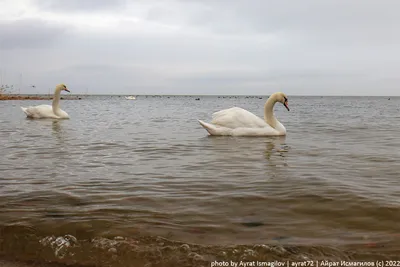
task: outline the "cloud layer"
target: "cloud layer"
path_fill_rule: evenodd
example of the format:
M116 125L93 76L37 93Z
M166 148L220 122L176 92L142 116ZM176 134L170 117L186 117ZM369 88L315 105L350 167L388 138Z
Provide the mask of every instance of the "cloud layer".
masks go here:
M310 0L299 1L279 0L218 0L163 1L53 0L19 0L0 0L0 64L2 83L18 84L21 72L23 76L23 92L31 91L30 84L36 84L39 92L46 92L57 83L64 82L77 93L83 93L88 88L90 93L111 94L267 94L280 90L292 95L399 95L397 71L400 66L400 55L398 51L400 43L400 17L396 13L400 6L400 2L393 0L378 1L372 0L328 0L324 1Z

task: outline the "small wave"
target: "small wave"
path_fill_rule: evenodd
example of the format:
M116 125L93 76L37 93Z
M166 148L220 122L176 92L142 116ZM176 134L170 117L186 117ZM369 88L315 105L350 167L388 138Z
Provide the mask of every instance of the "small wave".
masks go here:
M269 261L274 260L283 261L330 260L361 260L396 259L395 250L383 249L387 244L370 244L370 246L337 247L317 246L288 246L265 244L238 245L232 246L210 245L204 245L185 243L158 236L140 235L134 237L114 236L100 236L80 239L72 234L50 235L43 236L32 227L21 225L9 225L0 228L0 254L2 258L17 260L41 262L49 262L79 266L117 267L140 266L210 266L211 262L233 261L237 262L244 261Z

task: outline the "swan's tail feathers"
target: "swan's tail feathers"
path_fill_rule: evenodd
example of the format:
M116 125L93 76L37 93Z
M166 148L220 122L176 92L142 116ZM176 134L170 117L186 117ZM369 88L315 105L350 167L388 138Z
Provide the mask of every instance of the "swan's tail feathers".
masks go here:
M25 113L28 118L32 118L33 116L34 115L30 112L29 108L23 107L21 107L22 111Z
M29 114L27 110L27 108L23 107L21 107L22 111L27 115L29 115Z
M218 132L217 127L209 123L203 122L205 121L198 120L201 126L206 129L209 134L212 135L219 135L217 134Z

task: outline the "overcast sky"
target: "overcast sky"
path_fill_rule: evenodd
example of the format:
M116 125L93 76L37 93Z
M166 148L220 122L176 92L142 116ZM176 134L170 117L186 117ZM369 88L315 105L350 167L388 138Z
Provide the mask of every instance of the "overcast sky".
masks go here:
M258 94L266 95L281 90L289 95L400 95L400 1L394 0L186 0L175 1L125 0L0 0L0 54L1 82L19 86L20 76L22 72L22 92L45 93L59 83L65 83L73 93L84 93L87 88L90 94Z

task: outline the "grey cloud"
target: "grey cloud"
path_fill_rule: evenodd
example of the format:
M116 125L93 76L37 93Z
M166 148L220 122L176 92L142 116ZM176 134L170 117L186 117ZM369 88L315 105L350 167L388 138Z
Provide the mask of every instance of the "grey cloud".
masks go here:
M66 30L66 28L59 25L51 24L45 21L39 20L31 19L29 20L20 20L12 22L0 22L0 49L43 48L51 46L55 43L62 37Z
M162 74L157 71L150 68L145 68L138 66L124 66L112 64L78 64L66 67L62 67L44 72L41 77L37 77L38 80L46 80L46 85L51 84L56 84L62 82L68 84L69 88L74 88L75 93L83 92L87 89L93 94L116 93L128 93L131 91L138 91L145 92L149 88L157 89L162 88Z
M185 24L207 29L217 33L245 35L257 33L262 34L286 34L291 41L306 42L313 42L323 44L337 44L348 45L354 43L361 44L384 44L396 42L400 43L400 33L394 25L400 25L400 17L397 12L400 8L400 2L395 0L388 0L378 3L374 0L356 0L352 1L342 0L328 0L324 1L314 0L301 1L283 0L253 0L249 2L245 0L229 1L189 1L192 5L196 2L198 11L184 15ZM173 17L176 12L169 12L165 9L158 8L158 17L153 14L152 19L167 20L170 13ZM186 8L187 2L181 1L182 8Z
M125 6L126 0L35 0L32 2L40 8L53 11L62 12L69 12L74 11L83 12L87 11L89 12L103 10L114 10Z
M129 93L133 90L138 93L193 94L267 94L279 89L291 94L398 94L396 86L398 82L396 70L400 68L400 57L397 49L400 44L400 16L396 15L400 2L389 0L379 2L370 0L354 1L335 0L273 1L258 0L214 1L186 1L147 2L136 15L143 15L142 11L148 10L147 16L140 17L140 22L125 20L119 25L124 31L111 30L106 32L99 28L92 32L81 27L76 31L39 21L19 21L12 24L0 24L0 35L10 47L16 48L3 53L2 58L7 60L9 68L27 73L24 77L30 77L30 82L45 86L65 82L83 92L87 86L92 93ZM116 8L125 6L123 2L103 1L70 2L54 0L45 10L52 12L72 11L90 13L105 9L111 17ZM176 25L178 30L165 31L153 23ZM32 53L23 49L33 46L41 53ZM134 31L140 26L149 26L151 31L146 32L146 27ZM130 2L130 8L134 8L136 2ZM26 64L27 61L36 63L31 66Z
M282 70L260 71L222 71L210 73L193 75L189 75L175 79L172 82L181 88L192 88L197 90L201 90L206 93L213 94L223 93L230 94L234 93L239 94L248 94L248 89L251 88L251 93L261 95L271 93L278 90L282 90L290 94L314 94L327 95L335 93L346 94L349 85L356 86L363 85L363 89L370 89L377 84L378 80L374 79L370 79L368 72L357 71L349 72L333 70L320 70L316 69L302 70L291 70L286 69Z

